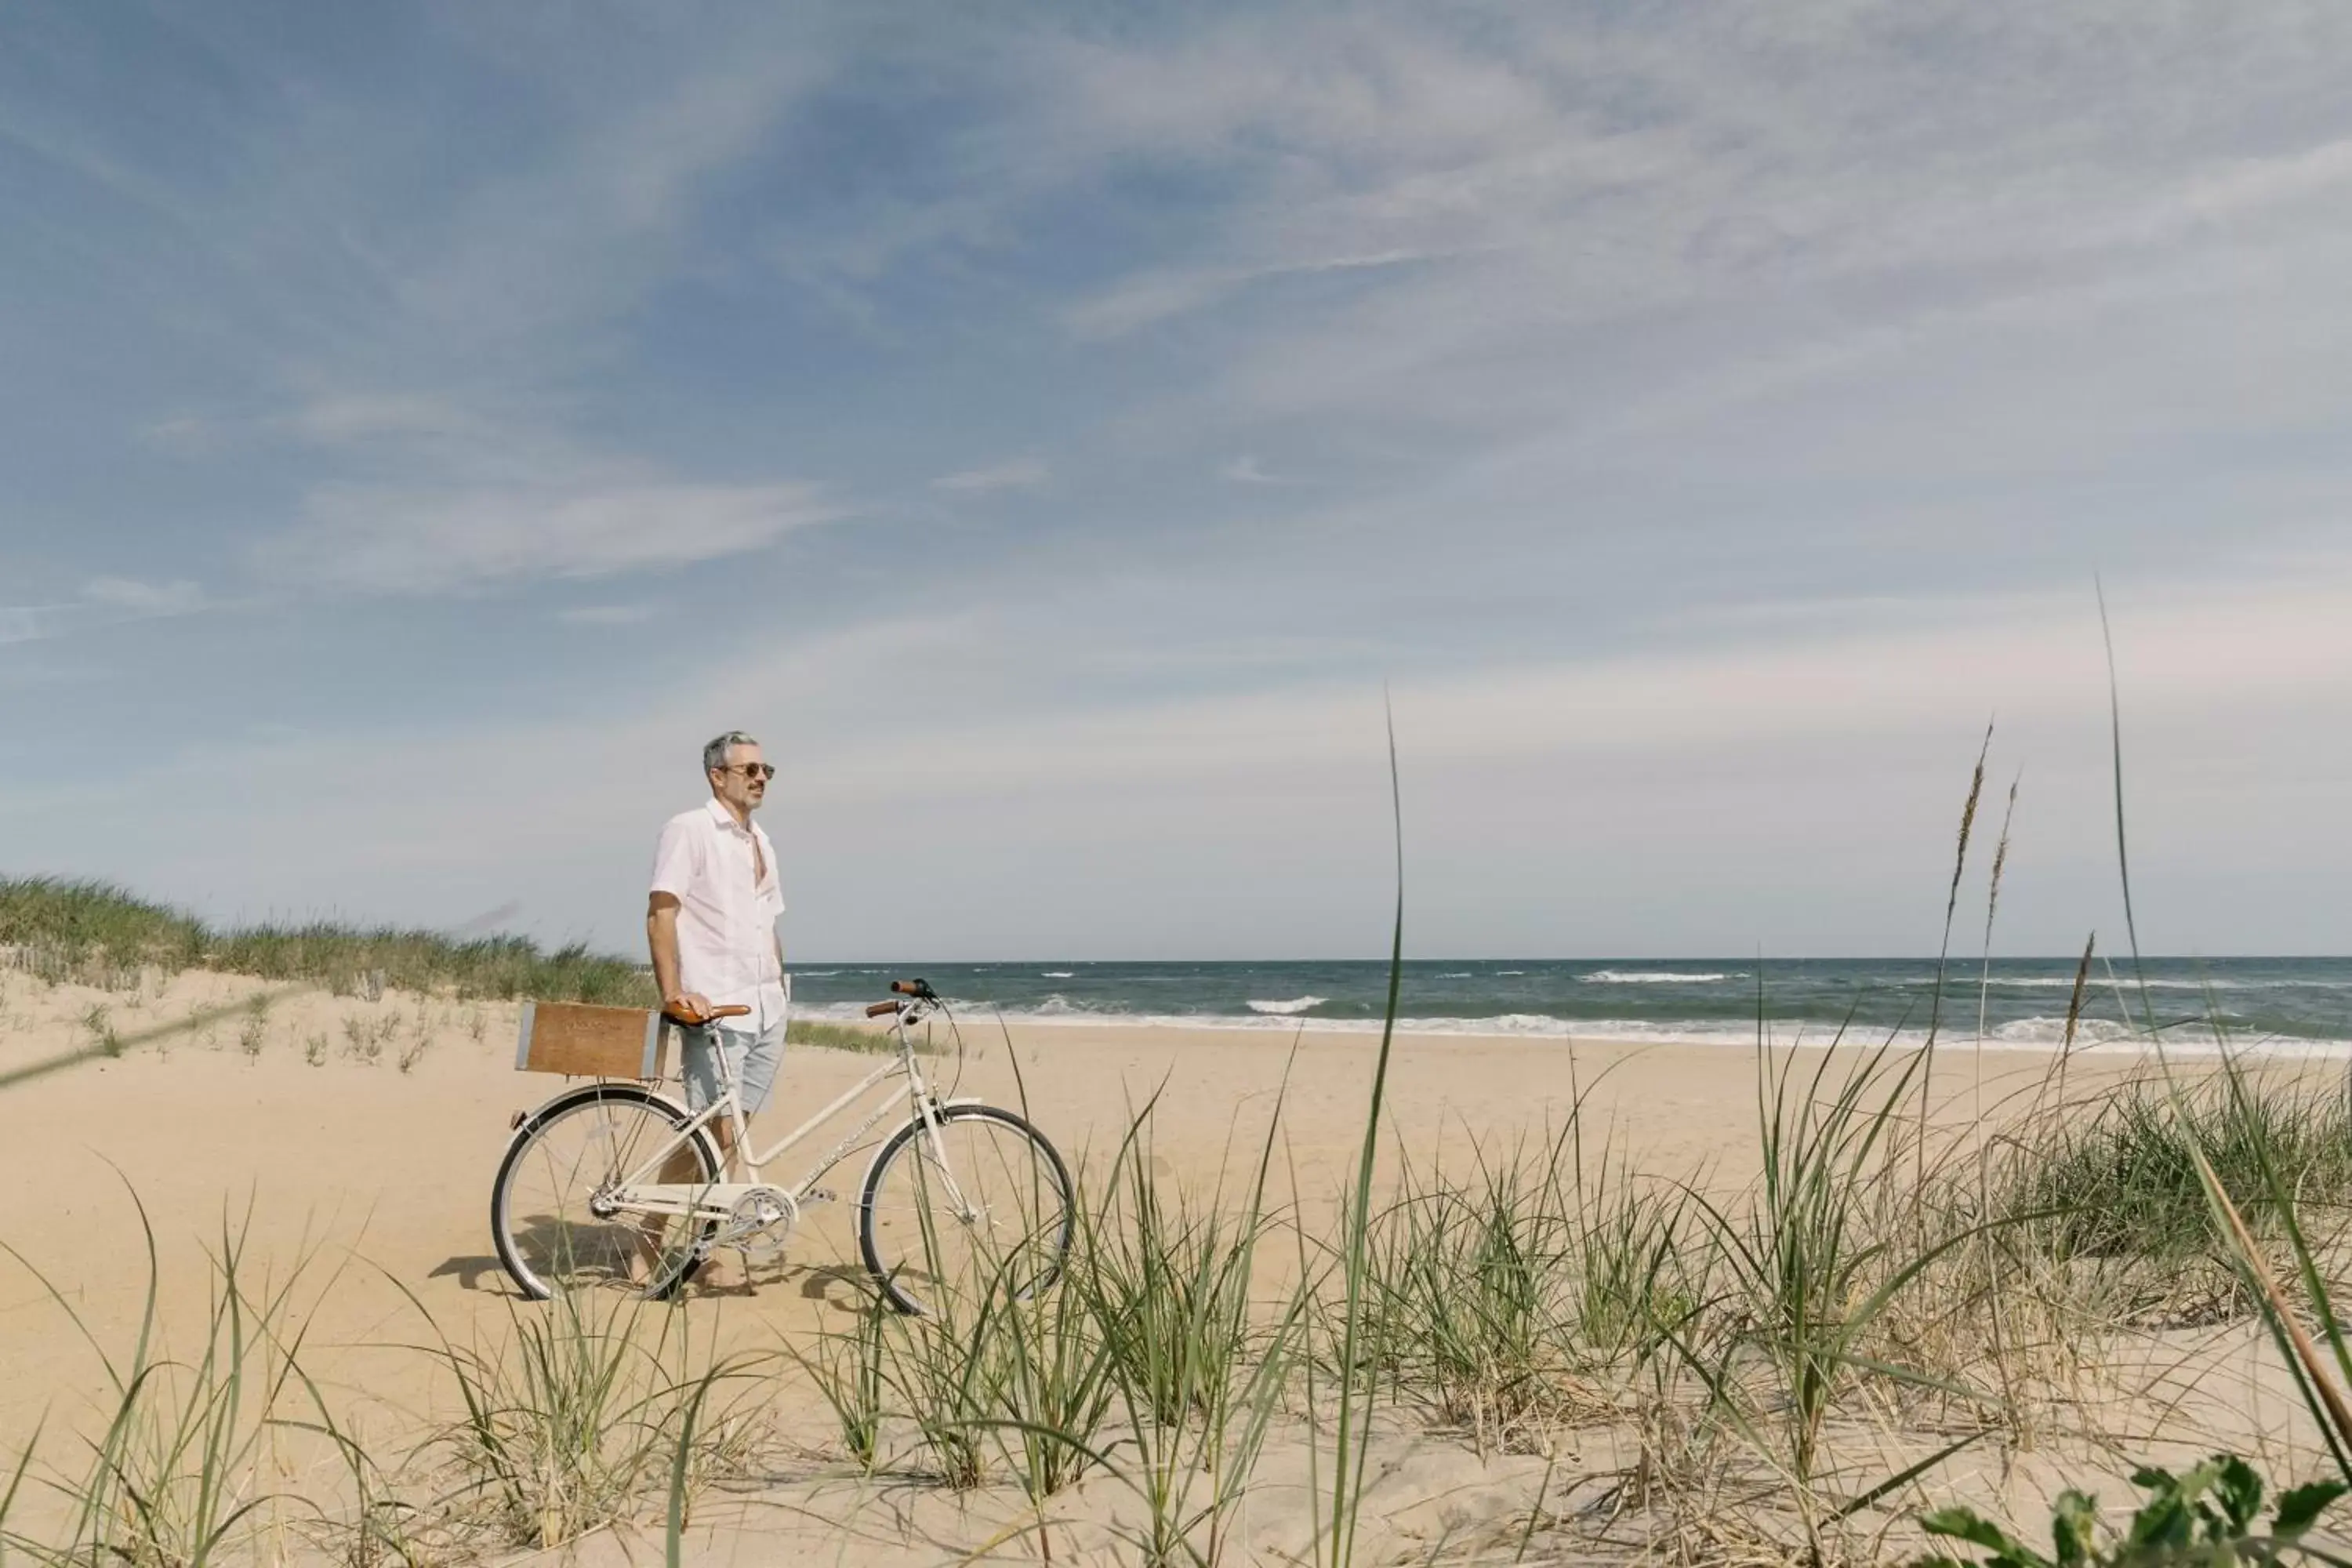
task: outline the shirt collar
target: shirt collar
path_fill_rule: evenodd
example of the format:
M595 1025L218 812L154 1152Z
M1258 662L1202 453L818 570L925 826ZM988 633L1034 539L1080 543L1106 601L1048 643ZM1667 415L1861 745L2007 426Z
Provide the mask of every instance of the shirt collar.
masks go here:
M713 796L706 804L706 809L716 823L723 829L737 832L745 832L745 827L737 822L733 816L717 797Z

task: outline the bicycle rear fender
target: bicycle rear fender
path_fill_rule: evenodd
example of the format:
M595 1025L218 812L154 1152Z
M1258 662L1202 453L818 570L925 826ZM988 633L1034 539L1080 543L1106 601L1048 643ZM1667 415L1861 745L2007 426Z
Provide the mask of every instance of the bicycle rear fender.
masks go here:
M509 1150L551 1118L579 1104L602 1100L623 1101L657 1105L674 1113L675 1125L683 1125L693 1114L677 1099L654 1091L639 1084L597 1080L569 1089L525 1112L517 1113L509 1146ZM717 1148L707 1126L696 1129L691 1137L701 1142L715 1171L720 1168Z

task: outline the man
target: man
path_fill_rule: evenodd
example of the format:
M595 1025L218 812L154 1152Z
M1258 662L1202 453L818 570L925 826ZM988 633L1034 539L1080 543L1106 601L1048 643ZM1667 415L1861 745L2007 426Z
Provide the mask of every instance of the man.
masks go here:
M775 770L764 762L759 742L742 731L728 731L705 745L702 759L712 798L670 819L662 829L654 861L646 924L652 963L665 1008L687 1016L705 1016L717 1006L747 1005L751 1013L684 1030L683 1067L688 1107L698 1112L723 1093L719 1063L722 1053L739 1089L746 1119L765 1106L784 1046L787 998L776 922L783 909L772 844L751 818ZM715 1289L733 1289L741 1281L714 1258L705 1268L704 1282ZM722 1116L710 1124L724 1163L735 1144L732 1121Z

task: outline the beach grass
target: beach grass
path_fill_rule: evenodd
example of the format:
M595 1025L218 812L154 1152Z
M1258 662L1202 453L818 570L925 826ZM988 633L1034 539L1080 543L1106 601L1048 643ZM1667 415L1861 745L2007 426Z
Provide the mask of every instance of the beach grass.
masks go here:
M2041 1123L2043 1142L2001 1163L2006 1188L1998 1201L2013 1216L2044 1215L2026 1228L2034 1242L2059 1258L2210 1255L2226 1239L2203 1189L2203 1172L2210 1169L2255 1235L2277 1233L2284 1213L2265 1173L2273 1171L2307 1215L2344 1205L2352 1193L2352 1080L2323 1081L2309 1076L2258 1080L2241 1071L2191 1085L2156 1076L2133 1082Z
M107 883L37 878L0 879L0 945L17 965L50 979L74 979L112 989L129 988L148 968L171 973L199 969L320 985L339 995L377 996L391 989L463 999L566 1001L650 1006L656 999L644 966L592 952L581 942L549 951L527 938L498 935L465 938L415 929L363 928L329 921L219 928Z
M1143 1563L1204 1565L1227 1561L1231 1525L1290 1382L1305 1312L1305 1290L1294 1287L1270 1302L1254 1292L1256 1251L1277 1228L1266 1200L1273 1129L1247 1183L1198 1195L1166 1190L1150 1175L1150 1107L1136 1114L1107 1170L1077 1188L1073 1245L1057 1288L1039 1294L1007 1289L1018 1246L1001 1259L977 1257L952 1288L936 1281L937 1305L919 1318L892 1313L876 1292L848 1328L820 1336L814 1349L786 1346L834 1415L841 1454L857 1472L907 1474L966 1492L1003 1477L1027 1497L1042 1542L1051 1532L1048 1501L1093 1475L1138 1503L1120 1549Z
M896 1032L822 1019L791 1017L787 1024L787 1043L870 1055L896 1050ZM919 1038L915 1047L920 1052L934 1048Z
M0 1245L96 1352L106 1382L95 1430L77 1434L62 1468L36 1469L36 1442L20 1454L0 1503L0 1560L13 1549L43 1564L124 1563L135 1568L175 1568L258 1560L320 1522L321 1510L282 1479L292 1472L288 1452L316 1437L346 1462L363 1468L369 1461L338 1429L324 1397L299 1364L316 1292L308 1289L309 1256L273 1279L247 1256L250 1219L225 1216L208 1252L209 1300L191 1342L174 1355L163 1322L157 1240L144 1207L131 1194L145 1248L147 1279L135 1334L127 1351L102 1344L77 1297L3 1240ZM12 1530L10 1520L29 1476L50 1506L48 1531L38 1540Z
M1472 1171L1458 1178L1441 1168L1422 1172L1399 1151L1401 1195L1372 1222L1368 1247L1364 1342L1368 1363L1397 1394L1424 1401L1432 1422L1465 1431L1482 1451L1539 1444L1570 1409L1578 1381L1579 1235L1568 1176L1556 1149L1532 1161L1519 1149L1499 1157L1474 1144Z
M402 1285L429 1336L407 1348L427 1359L455 1394L460 1416L430 1428L417 1452L438 1462L421 1466L422 1516L446 1545L486 1542L505 1547L553 1548L607 1523L642 1516L657 1497L682 1513L711 1483L743 1470L762 1433L761 1404L754 1395L777 1371L778 1358L739 1352L721 1355L696 1334L693 1319L633 1295L587 1290L557 1293L544 1305L507 1300L505 1331L488 1339L457 1340Z
M47 878L0 879L0 965L10 965L52 982L68 980L115 991L135 988L151 971L170 974L200 970L320 986L337 995L378 998L394 991L459 1001L560 1001L648 1007L658 1002L647 967L574 944L550 951L521 936L456 938L426 931L357 927L329 921L219 929L106 883ZM796 1016L788 1021L788 1043L866 1054L896 1048L892 1033L847 1022ZM269 1001L265 995L243 1005L236 1042L247 1057L257 1056L267 1037ZM123 1044L104 1005L92 1005L86 1027L92 1043L119 1055ZM379 1061L391 1037L347 1040L343 1053L356 1060ZM414 1070L426 1048L421 1037L394 1058L403 1071ZM326 1051L306 1043L306 1058L317 1065Z
M834 1415L840 1449L859 1474L870 1476L884 1465L884 1425L891 1411L887 1339L898 1317L877 1289L864 1291L852 1331L823 1332L809 1348L783 1339L782 1352L798 1365Z
M305 1365L313 1321L332 1279L311 1285L310 1257L273 1280L247 1257L250 1216L225 1224L208 1257L213 1288L191 1350L174 1356L163 1314L153 1233L133 1193L148 1252L149 1285L128 1351L103 1344L68 1289L0 1242L75 1324L99 1358L108 1386L95 1429L70 1436L58 1463L44 1463L37 1431L0 1485L0 1564L18 1556L43 1568L184 1568L322 1561L368 1567L476 1561L487 1548L557 1546L612 1521L641 1515L667 1486L675 1508L743 1468L764 1430L753 1404L736 1395L768 1372L761 1357L712 1355L684 1318L629 1299L558 1298L544 1312L513 1307L508 1333L486 1344L459 1343L417 1302L430 1342L408 1346L447 1376L465 1415L391 1447L363 1441ZM14 1517L26 1502L47 1504L40 1534L19 1528Z

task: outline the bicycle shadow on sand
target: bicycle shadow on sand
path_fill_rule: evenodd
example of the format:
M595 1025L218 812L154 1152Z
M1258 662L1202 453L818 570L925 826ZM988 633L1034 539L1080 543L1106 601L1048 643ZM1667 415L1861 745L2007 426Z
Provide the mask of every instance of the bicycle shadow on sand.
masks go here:
M785 1263L779 1266L763 1266L753 1270L751 1291L730 1290L719 1293L731 1297L779 1289L793 1290L800 1299L853 1315L866 1309L874 1299L871 1277L861 1265L844 1263ZM427 1280L455 1277L461 1290L521 1299L521 1294L496 1255L461 1255L450 1257L426 1272ZM551 1217L532 1221L515 1238L526 1258L551 1256L562 1239L564 1227ZM674 1299L689 1300L702 1294L690 1281ZM602 1283L619 1288L625 1281L617 1268Z
M496 1254L452 1256L427 1272L427 1280L456 1277L462 1290L521 1298L522 1294ZM539 1260L551 1258L578 1245L560 1220L549 1215L535 1216L516 1231L514 1239L528 1266L540 1268ZM616 1258L614 1268L604 1271L595 1283L618 1285L624 1281L625 1265Z

